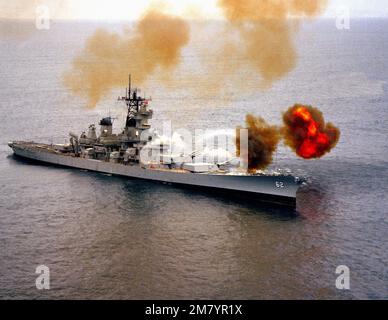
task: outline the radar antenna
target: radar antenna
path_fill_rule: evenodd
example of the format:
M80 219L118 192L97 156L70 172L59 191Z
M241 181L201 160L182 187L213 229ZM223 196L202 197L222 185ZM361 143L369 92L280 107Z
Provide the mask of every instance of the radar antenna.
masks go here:
M126 127L131 126L130 124L133 123L133 119L137 112L139 112L140 107L146 107L148 104L148 99L145 99L145 98L138 95L138 89L136 88L132 89L131 84L131 74L129 74L128 81L128 87L126 90L126 95L123 97L119 97L118 100L121 101L125 101L126 104L128 109L126 124Z

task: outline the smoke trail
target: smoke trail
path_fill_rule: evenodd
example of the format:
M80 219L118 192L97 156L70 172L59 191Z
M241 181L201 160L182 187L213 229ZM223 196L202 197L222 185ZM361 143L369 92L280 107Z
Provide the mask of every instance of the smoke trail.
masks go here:
M284 128L282 130L286 144L294 150L298 156L306 159L319 158L331 151L331 149L335 147L340 137L340 130L330 123L325 124L325 121L322 112L311 106L306 106L297 104L287 110L283 115Z
M103 30L99 30L88 40L82 53L74 59L72 69L64 74L64 83L72 92L88 98L90 106L95 106L102 97L114 87L125 86L128 73L132 74L133 81L141 85L151 74L157 70L161 72L169 70L179 63L181 49L189 42L190 32L188 24L183 19L165 14L151 9L138 23L132 33L121 34L113 33Z
M256 117L250 114L246 115L246 124L248 131L248 171L253 172L260 169L264 169L272 163L273 159L273 155L281 138L281 134L279 128L276 126L272 126L266 123L264 119L260 117ZM241 150L240 133L241 127L237 127L236 132L236 144L237 156L241 156Z
M326 5L327 0L218 0L218 4L222 9L226 17L230 23L230 32L237 30L243 42L242 44L236 44L240 51L239 55L243 57L244 64L248 60L261 76L265 86L271 86L273 82L283 77L295 68L297 56L293 38L299 24L299 19L305 17L313 17L322 12Z

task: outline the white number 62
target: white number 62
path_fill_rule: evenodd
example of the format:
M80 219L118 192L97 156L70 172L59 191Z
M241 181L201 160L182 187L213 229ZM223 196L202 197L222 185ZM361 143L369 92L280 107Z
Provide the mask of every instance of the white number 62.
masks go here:
M277 188L284 188L284 183L282 182L276 181L275 184Z

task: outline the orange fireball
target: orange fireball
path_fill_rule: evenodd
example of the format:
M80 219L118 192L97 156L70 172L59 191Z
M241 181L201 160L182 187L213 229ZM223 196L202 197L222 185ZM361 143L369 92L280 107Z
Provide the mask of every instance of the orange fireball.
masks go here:
M295 105L288 110L283 116L284 126L283 133L286 144L294 150L297 155L305 159L319 158L331 151L331 150L338 142L340 135L340 130L330 123L326 124L321 111L311 106Z

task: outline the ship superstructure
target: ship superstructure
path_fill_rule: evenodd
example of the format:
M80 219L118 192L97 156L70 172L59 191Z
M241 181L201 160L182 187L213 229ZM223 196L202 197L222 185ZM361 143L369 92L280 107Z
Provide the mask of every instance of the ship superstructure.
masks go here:
M144 135L144 131L150 129L150 125L147 121L152 118L153 110L148 107L149 100L142 97L138 94L138 89L131 90L131 80L129 77L129 85L126 91L126 95L118 99L124 101L128 109L124 128L122 132L118 134L112 133L113 122L110 116L102 119L99 123L100 129L98 134L95 124L90 125L87 132L84 132L79 136L70 132L70 140L71 152L77 157L107 161L126 164L131 163L139 163L141 150L153 137ZM65 150L60 151L69 152L69 147Z
M216 163L209 163L197 162L195 153L175 157L169 153L169 145L161 143L152 144L155 135L150 132L149 120L153 115L153 110L149 108L149 99L140 96L138 89L131 89L131 80L129 76L129 83L125 96L118 98L126 103L127 113L124 129L118 134L113 133L113 119L109 116L100 120L98 130L95 124L91 124L87 130L79 135L70 132L70 144L49 144L21 141L10 142L9 145L17 156L48 163L135 178L144 179L166 183L217 191L248 194L254 199L296 206L296 194L302 180L289 174L271 173L248 173L236 169L232 162ZM142 161L141 153L150 148L158 148L161 156L151 161Z

